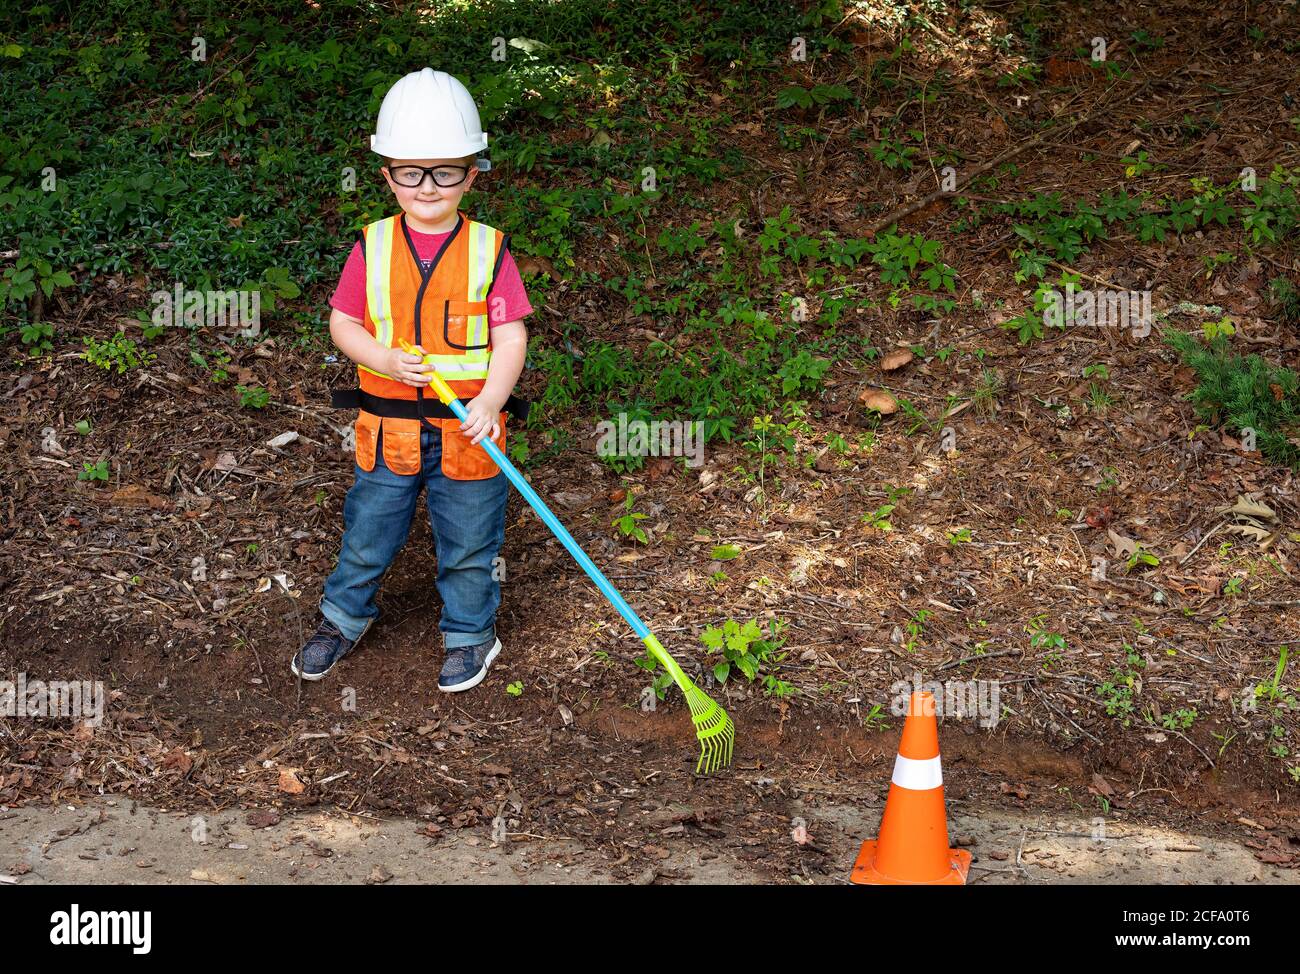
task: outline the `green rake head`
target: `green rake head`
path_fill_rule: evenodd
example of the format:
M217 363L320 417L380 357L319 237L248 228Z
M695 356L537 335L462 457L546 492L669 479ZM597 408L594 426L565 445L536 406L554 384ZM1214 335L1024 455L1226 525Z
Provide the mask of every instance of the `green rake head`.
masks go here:
M726 711L695 685L687 679L687 686L682 687L702 749L696 772L707 774L731 764L735 735L734 724Z
M731 763L735 737L734 724L726 711L693 683L653 634L643 638L649 651L667 670L683 693L690 710L702 750L695 773L711 773Z

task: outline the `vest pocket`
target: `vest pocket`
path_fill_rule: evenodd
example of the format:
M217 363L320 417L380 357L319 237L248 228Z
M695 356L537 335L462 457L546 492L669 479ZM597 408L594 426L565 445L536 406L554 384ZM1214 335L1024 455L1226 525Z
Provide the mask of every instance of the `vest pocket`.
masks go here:
M444 340L449 347L460 350L481 350L489 347L487 314L488 306L486 301L474 302L447 300L444 304Z
M384 417L382 424L382 455L386 466L393 474L408 475L419 473L421 468L420 423L419 419L407 419L392 417Z
M482 442L475 444L459 428L459 419L440 420L442 427L442 457L441 462L443 474L450 479L466 481L487 479L499 473L500 469L483 447ZM501 412L499 418L500 433L493 441L504 453L506 442L506 412Z
M373 471L376 460L376 443L380 426L380 417L362 410L354 424L354 452L357 465L363 470L367 472Z

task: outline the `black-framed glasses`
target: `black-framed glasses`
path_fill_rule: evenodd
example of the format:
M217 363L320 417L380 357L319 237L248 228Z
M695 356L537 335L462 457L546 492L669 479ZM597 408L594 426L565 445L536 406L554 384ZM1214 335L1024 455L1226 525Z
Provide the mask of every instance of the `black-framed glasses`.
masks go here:
M443 165L428 167L413 165L401 165L388 169L394 182L405 187L414 188L422 185L426 173L432 178L435 185L445 188L457 185L466 180L470 166Z

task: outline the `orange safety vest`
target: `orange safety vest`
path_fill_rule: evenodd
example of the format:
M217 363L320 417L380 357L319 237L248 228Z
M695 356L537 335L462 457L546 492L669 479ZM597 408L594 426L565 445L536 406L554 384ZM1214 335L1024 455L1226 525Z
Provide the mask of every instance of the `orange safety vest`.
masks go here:
M422 270L402 214L367 224L361 235L366 268L366 303L364 326L384 347L400 347L402 340L421 347L463 403L477 396L485 383L491 356L487 295L505 252L509 236L458 211L457 223L426 271ZM333 406L359 406L355 429L355 461L365 471L373 470L381 428L384 464L394 473L412 476L421 470L420 431L425 427L441 430L442 472L453 480L479 480L495 476L500 470L480 445L473 445L460 429L460 420L426 388L411 386L358 364L359 389L334 391ZM512 395L506 409L520 418L526 417L528 403ZM494 442L504 451L507 413L500 413L500 432Z

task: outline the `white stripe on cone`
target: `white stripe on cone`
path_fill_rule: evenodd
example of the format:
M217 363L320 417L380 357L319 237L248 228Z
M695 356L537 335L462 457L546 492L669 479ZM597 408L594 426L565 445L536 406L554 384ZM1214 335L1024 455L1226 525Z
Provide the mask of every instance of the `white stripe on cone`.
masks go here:
M911 759L897 755L892 777L892 783L897 786L911 790L928 790L942 786L941 762L939 755L929 759Z

